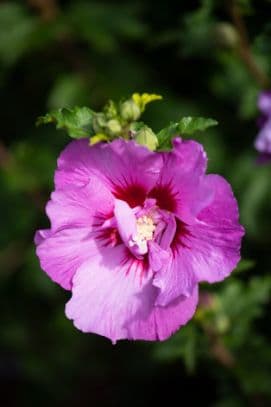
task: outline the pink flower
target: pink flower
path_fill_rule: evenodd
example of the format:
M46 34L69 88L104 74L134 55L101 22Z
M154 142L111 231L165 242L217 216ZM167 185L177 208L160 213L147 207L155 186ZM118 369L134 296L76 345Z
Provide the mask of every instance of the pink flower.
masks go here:
M258 125L260 129L255 141L255 146L256 150L260 153L258 159L258 163L265 163L270 161L271 157L271 91L263 91L259 93L258 102L258 107L261 113L261 115L258 120Z
M74 321L75 326L84 332L92 332L108 337L114 342L120 339L164 340L190 319L195 311L198 299L198 285L199 281L218 282L228 276L239 261L240 242L244 232L238 221L238 208L230 186L223 178L217 175L206 175L206 155L201 145L193 141L185 141L175 138L173 152L155 153L131 141L116 140L109 144L100 144L90 147L87 139L71 142L60 156L55 176L55 189L45 210L51 221L51 229L38 231L36 235L37 253L43 270L56 282L64 288L72 291L72 296L66 307L66 316Z

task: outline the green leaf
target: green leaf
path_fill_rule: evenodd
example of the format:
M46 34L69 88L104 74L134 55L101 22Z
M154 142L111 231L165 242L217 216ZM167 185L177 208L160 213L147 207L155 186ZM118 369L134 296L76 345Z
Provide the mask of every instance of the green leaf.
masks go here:
M57 129L65 129L70 137L78 139L91 136L94 134L92 125L93 119L93 111L87 107L75 107L73 108L65 108L56 110L49 113L44 116L39 117L36 124L38 125L51 123L55 123Z
M255 266L255 261L250 259L244 259L242 260L241 260L235 270L235 274L237 271L237 273L250 270L251 269Z
M215 120L210 118L196 117L184 117L178 122L172 123L167 127L161 130L157 135L159 143L159 149L170 148L172 138L177 135L191 135L199 131L203 131L210 127L217 125L219 123Z

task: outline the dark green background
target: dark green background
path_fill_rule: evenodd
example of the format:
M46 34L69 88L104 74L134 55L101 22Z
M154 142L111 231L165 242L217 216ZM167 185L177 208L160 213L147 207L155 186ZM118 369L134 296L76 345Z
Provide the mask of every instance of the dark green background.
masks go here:
M257 166L253 142L257 132L257 94L268 83L271 67L271 2L267 0L220 1L216 0L164 2L126 0L113 2L31 0L27 1L0 1L0 132L1 136L0 147L0 300L1 304L0 367L0 406L107 406L169 404L174 396L178 406L185 404L216 407L271 406L270 290L271 198L270 165ZM221 173L230 181L240 204L241 220L246 229L242 252L244 260L228 280L219 284L201 287L201 304L194 320L165 343L121 342L114 346L106 339L77 331L64 315L64 305L70 295L52 282L40 269L34 251L33 236L36 229L48 226L44 206L53 187L52 182L57 156L70 139L63 133L56 131L53 126L35 127L36 117L53 108L85 104L99 110L109 97L116 100L136 92L162 93L164 101L152 103L143 119L156 131L185 115L211 116L219 121L219 126L195 137L206 147L209 159L209 172ZM249 39L249 51L261 74L256 76L242 56L242 47L248 47L238 35L238 21L244 23ZM234 6L239 20L232 17Z

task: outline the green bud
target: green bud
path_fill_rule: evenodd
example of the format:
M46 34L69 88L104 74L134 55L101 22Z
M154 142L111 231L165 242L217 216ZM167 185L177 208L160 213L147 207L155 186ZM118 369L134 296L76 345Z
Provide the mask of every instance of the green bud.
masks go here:
M121 125L118 120L114 119L112 119L107 122L106 127L113 135L116 135L120 133L122 129Z
M152 151L156 149L158 145L158 140L152 129L147 126L144 126L136 133L135 140L137 143L145 146L151 150L153 150Z
M131 99L130 99L121 104L120 111L121 116L124 120L131 121L137 120L140 117L141 113L140 107Z
M102 113L97 113L93 115L93 128L96 133L104 132L102 131L106 126L107 122L106 121L105 115Z
M115 103L111 100L109 100L109 101L104 108L104 112L107 119L111 119L116 117L118 114L117 109Z

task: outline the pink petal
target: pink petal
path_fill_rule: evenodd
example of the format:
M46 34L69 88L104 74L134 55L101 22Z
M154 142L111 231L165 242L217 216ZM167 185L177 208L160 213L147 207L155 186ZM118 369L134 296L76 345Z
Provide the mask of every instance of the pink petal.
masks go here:
M130 324L128 332L130 340L131 339L160 340L161 341L168 339L173 334L182 326L186 324L191 319L195 312L198 301L198 288L196 285L191 296L188 298L179 297L165 307L157 306L153 307L151 312L145 320L135 318Z
M212 199L212 192L204 180L204 172L206 168L206 155L201 145L193 141L188 141L184 142L177 138L174 143L175 149L170 153L163 153L164 164L159 179L155 188L150 193L150 197L155 198L159 207L175 214L183 221L189 224L194 223L197 215L205 206L209 204Z
M134 234L136 233L136 218L132 210L126 202L117 199L116 198L115 203L114 213L119 233L125 245L129 248L129 242Z
M84 332L90 332L99 334L109 338L114 342L120 339L129 338L129 332L127 326L130 320L141 318L145 318L150 312L153 303L153 299L155 292L150 283L151 274L146 271L144 263L131 257L131 256L123 244L113 249L105 248L100 255L85 263L78 270L73 280L72 297L66 306L66 314L68 318L73 320L76 327Z
M198 281L203 281L214 282L222 280L232 271L237 264L240 258L240 244L243 233L243 229L239 224L239 217L237 204L232 192L230 185L221 177L214 175L208 175L205 179L206 184L209 189L213 191L213 200L211 204L200 212L197 223L190 225L184 225L178 220L176 234L172 246L172 255L168 263L157 272L154 278L153 284L160 290L155 304L165 305L181 295L190 296L194 288Z
M239 217L237 203L233 195L230 185L221 177L217 175L207 175L207 182L214 191L214 200L206 209L202 210L198 217L199 221L197 224L188 227L188 232L181 240L183 245L178 250L180 261L192 267L196 276L199 281L207 281L211 283L221 281L231 273L240 259L240 251L241 239L244 234L244 229L239 223Z
M65 227L79 227L77 226L89 227L98 220L105 219L112 215L114 202L114 198L110 192L98 179L93 177L84 187L72 187L61 190L57 190L51 194L51 198L46 207L46 211L51 223L52 230L56 230Z
M165 306L175 300L180 296L189 297L191 296L197 284L197 280L194 271L193 267L190 260L189 253L188 255L182 251L179 256L174 256L170 249L168 261L166 263L154 276L153 285L159 289L158 295L156 301L156 305Z
M49 229L43 229L45 230L40 230L36 231L34 238L34 241L36 245L39 245L41 243L52 234L51 230Z
M206 183L209 188L213 190L213 199L209 206L202 210L198 217L199 220L213 224L219 225L224 224L231 226L235 226L238 228L240 227L239 222L239 216L238 205L233 193L232 189L229 183L221 176L212 174L206 176Z
M182 168L182 172L191 172L199 174L197 175L202 175L205 173L207 165L207 155L203 148L201 144L193 140L183 140L177 136L173 141L173 152L170 153L173 155L178 155L180 168Z
M89 259L97 253L97 245L89 228L72 228L58 231L46 238L38 244L36 252L40 260L41 268L50 276L52 280L56 282L66 289L71 289L71 281L78 267L82 265L85 260Z
M162 233L160 237L156 236L162 249L168 250L174 238L176 231L176 223L175 216L170 213L163 211L161 211L162 214L162 218L165 223L165 228Z
M159 271L160 270L167 265L170 258L170 254L169 251L163 250L160 245L153 241L150 241L148 245L149 249L149 261L151 269L155 272Z
M58 160L58 168L55 175L56 188L63 188L67 186L74 185L82 186L86 185L93 176L98 177L114 194L118 199L125 200L132 207L139 205L145 200L146 194L154 185L158 177L162 162L161 156L155 153L151 152L146 148L131 141L127 142L122 139L116 140L109 144L100 144L90 147L87 140L83 139L71 142L61 154Z
M66 306L66 316L73 320L76 327L84 332L90 332L99 334L109 338L115 343L118 339L125 339L164 340L190 319L195 312L197 301L197 286L189 299L181 297L164 308L154 306L157 290L151 283L152 276L141 261L131 258L126 249L122 245L112 249L107 248L101 253L100 258L96 257L82 265L77 272L73 281L72 297Z

